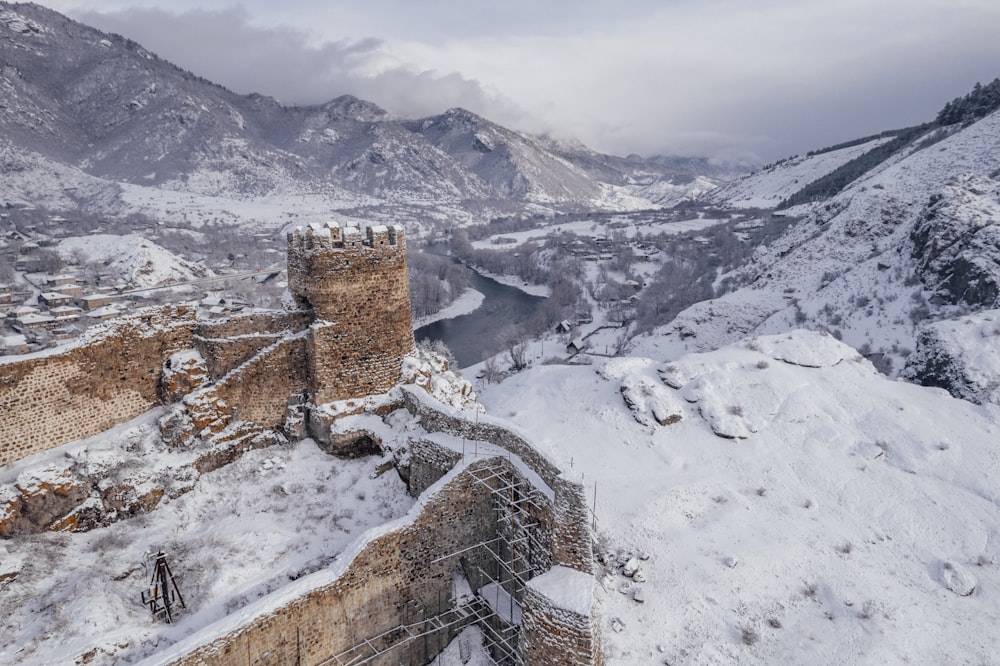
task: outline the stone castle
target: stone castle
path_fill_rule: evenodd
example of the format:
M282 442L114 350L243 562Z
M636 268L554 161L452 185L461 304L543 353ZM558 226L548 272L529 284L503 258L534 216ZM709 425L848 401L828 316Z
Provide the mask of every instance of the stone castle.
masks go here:
M527 664L600 664L598 632L590 608L558 602L567 580L582 588L591 584L592 536L584 490L530 444L528 436L501 422L447 407L415 384L400 386L405 362L414 349L403 229L399 226L346 227L314 225L288 233L288 285L292 301L282 312L257 312L215 321L200 321L188 306L157 307L109 324L71 348L0 360L0 466L106 430L160 405L172 406L159 423L166 443L203 452L192 465L199 473L224 465L251 447L310 436L334 454L365 455L365 438L330 434L338 417L365 410L381 413L404 408L420 418L424 430L480 442L496 453L473 458L438 437L412 442L404 475L411 493L422 499L403 525L365 538L331 582L328 572L315 584L305 580L299 598L276 609L265 605L236 629L203 630L159 660L176 664L427 663L464 627L474 623L505 639L494 644L494 656L503 662ZM38 496L24 490L0 510L0 537L38 529L87 529L87 515L80 510L92 488L44 488L46 511L30 510ZM520 609L517 623L490 611L481 600L460 605L451 596L451 579L460 567L475 590L497 584ZM99 497L122 517L153 508L161 497L154 492L124 507L114 498ZM53 497L64 502L53 510Z
M288 235L288 283L296 306L283 312L259 313L218 321L197 321L191 308L181 306L153 309L103 328L86 343L60 352L8 358L0 363L0 465L100 432L159 405L182 401L187 409L187 436L215 434L237 420L264 428L286 428L303 417L306 425L314 421L301 412L311 406L383 393L398 382L403 358L414 349L409 301L404 233L401 226L373 226L364 230L325 225L298 229Z

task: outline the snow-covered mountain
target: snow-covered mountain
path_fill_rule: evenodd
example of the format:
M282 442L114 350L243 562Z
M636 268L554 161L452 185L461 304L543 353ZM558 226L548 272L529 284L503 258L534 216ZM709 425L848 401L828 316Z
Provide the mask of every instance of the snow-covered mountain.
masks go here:
M828 330L868 356L893 375L903 370L908 357L921 346L926 325L1000 307L1000 164L1000 112L995 112L973 124L948 129L946 139L913 143L879 164L831 198L799 208L802 218L791 222L788 231L768 247L759 247L752 262L733 276L745 286L713 300L699 303L684 311L670 325L639 341L637 349L677 354L684 351L714 349L749 335L777 333L803 326ZM847 158L830 152L729 185L736 201L773 201L781 188L777 175L803 169L818 159ZM907 370L909 376L918 377L918 370Z
M889 140L888 138L880 138L852 146L802 157L796 156L779 162L766 168L731 181L702 197L703 201L735 208L756 208L769 209L775 207L808 184L828 174L839 167Z
M537 210L539 205L555 210L656 206L665 197L622 189L634 183L622 174L621 163L645 174L645 186L661 180L672 184L671 196L683 196L712 186L712 180L697 181L685 190L681 170L657 162L617 158L588 151L586 161L567 159L544 140L521 135L459 108L418 121L395 118L376 105L346 95L318 106L290 107L262 95L238 95L164 61L129 39L95 30L37 5L0 3L0 136L0 161L19 166L19 181L0 180L0 200L66 205L66 198L47 194L68 169L90 185L85 193L74 182L72 204L104 213L134 212L136 199L152 200L177 191L212 198L213 215L224 217L234 201L285 199L292 210L306 197L345 215L376 217L384 207L394 207L403 219L448 217L460 222L489 211ZM141 194L125 195L117 188L140 188ZM142 210L157 217L157 205ZM24 181L40 184L34 194Z

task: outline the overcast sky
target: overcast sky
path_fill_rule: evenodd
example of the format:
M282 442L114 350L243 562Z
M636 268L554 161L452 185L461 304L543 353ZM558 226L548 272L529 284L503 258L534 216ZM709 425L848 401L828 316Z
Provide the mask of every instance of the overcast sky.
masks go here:
M130 37L167 60L241 93L261 92L289 104L319 103L347 93L373 101L395 114L419 118L459 105L513 128L579 140L601 152L758 158L767 161L880 131L930 120L945 102L1000 75L1000 0L281 0L245 0L238 4L217 0L41 0L46 5L96 27Z

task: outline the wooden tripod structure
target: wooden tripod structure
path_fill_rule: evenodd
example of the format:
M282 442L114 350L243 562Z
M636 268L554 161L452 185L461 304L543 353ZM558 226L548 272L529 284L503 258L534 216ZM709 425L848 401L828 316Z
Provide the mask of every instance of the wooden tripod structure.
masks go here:
M165 618L168 623L172 622L171 605L179 603L182 608L186 608L185 603L170 569L163 551L159 551L156 555L149 585L147 590L142 591L141 596L143 604L149 607L154 619Z

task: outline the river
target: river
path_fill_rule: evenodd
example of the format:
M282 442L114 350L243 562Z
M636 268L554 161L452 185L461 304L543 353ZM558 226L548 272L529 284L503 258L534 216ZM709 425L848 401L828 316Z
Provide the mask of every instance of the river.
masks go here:
M519 325L529 321L545 298L527 294L516 288L505 285L473 271L470 286L484 295L483 303L473 312L453 318L438 320L415 330L414 336L417 341L428 339L442 341L449 347L461 368L473 365L503 350L499 337L500 331L509 324Z

